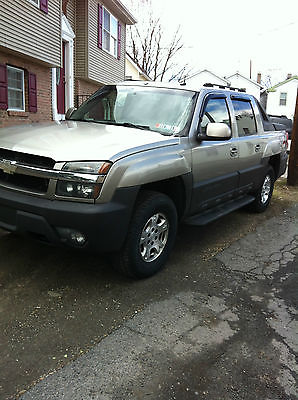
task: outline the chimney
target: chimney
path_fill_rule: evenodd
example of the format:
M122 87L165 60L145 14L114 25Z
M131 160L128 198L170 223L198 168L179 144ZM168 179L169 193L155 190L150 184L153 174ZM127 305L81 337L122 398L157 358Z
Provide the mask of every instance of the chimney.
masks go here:
M290 73L288 73L287 76L286 80L287 79L288 79L292 78L292 74Z
M261 84L261 73L258 73L257 76L257 83Z

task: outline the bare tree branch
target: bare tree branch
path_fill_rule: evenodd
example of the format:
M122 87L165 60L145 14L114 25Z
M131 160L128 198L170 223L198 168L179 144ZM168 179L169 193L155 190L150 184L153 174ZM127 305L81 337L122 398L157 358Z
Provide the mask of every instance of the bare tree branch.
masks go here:
M141 9L139 21L136 25L128 27L128 35L127 52L137 65L153 80L158 80L163 81L166 77L171 72L170 76L173 81L173 76L180 76L182 71L185 66L178 63L176 59L178 53L182 50L184 46L180 32L180 26L178 26L172 37L167 37L162 28L162 23L159 17L155 17L153 14L150 0L143 0L136 4L136 0L132 0L132 4L137 11Z

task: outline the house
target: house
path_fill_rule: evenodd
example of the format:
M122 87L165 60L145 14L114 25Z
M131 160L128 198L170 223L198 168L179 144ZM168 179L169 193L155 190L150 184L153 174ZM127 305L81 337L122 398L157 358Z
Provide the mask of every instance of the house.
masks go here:
M146 74L146 72L141 69L133 60L129 55L130 54L126 53L125 68L125 80L136 80L151 81L150 77Z
M135 19L119 0L0 0L0 127L22 123L28 123L64 119L66 110L84 99L84 96L89 95L103 85L125 79L125 55L126 25L136 23Z
M230 84L228 80L224 78L222 78L210 71L206 69L203 70L191 76L186 78L187 83L193 85L191 86L201 87L205 84L210 83L217 85L225 86L229 86Z
M268 89L267 90L267 101L266 110L268 114L275 115L284 115L289 118L293 120L295 109L296 100L298 85L298 76L294 76L288 75L287 79L283 81Z
M244 76L237 72L237 73L234 74L227 77L226 79L228 79L230 83L231 87L241 88L245 89L247 93L253 95L258 100L260 100L261 92L262 88L263 88L261 84L251 79Z

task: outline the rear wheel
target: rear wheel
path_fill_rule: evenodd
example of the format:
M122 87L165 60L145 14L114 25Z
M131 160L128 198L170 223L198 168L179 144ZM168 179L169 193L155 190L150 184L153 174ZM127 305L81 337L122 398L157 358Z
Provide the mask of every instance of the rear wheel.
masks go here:
M273 171L272 167L269 167L266 173L261 186L254 194L255 198L254 202L250 204L250 208L252 211L260 213L266 210L270 203L274 187L275 177L274 171Z
M143 191L139 196L126 240L123 247L120 252L114 255L113 260L114 267L123 274L127 276L140 279L148 277L154 274L163 268L169 256L175 240L177 228L177 215L176 208L172 200L167 196L161 193L148 191Z

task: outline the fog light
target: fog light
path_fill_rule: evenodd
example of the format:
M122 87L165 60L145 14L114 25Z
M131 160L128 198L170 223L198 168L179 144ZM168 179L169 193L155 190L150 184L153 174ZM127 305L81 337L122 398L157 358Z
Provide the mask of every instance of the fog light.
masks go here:
M82 233L78 232L71 232L71 233L70 237L72 241L76 243L78 245L83 246L85 244L86 240L86 238Z
M71 244L75 246L83 246L87 242L87 238L85 235L78 231L68 228L56 227L58 228L56 228L62 242L65 243Z

